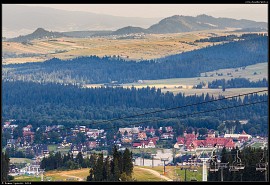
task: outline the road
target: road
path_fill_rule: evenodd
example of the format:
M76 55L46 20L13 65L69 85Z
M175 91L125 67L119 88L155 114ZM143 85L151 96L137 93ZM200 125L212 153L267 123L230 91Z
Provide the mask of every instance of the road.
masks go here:
M167 181L173 181L173 180L163 175L162 175L158 172L154 170L150 169L142 168L138 167L139 169L147 171L151 173L157 177L163 179Z

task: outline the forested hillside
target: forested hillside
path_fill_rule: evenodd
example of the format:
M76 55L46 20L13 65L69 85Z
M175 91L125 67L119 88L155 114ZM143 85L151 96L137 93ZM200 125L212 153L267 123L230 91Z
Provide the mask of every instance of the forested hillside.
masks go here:
M163 58L155 60L145 60L140 62L132 61L127 62L117 56L113 57L106 57L100 58L95 56L83 57L67 60L51 59L51 60L39 63L11 64L3 67L2 78L4 80L16 80L40 82L46 82L69 83L73 84L78 83L82 84L101 83L108 83L112 81L118 81L118 83L128 83L140 80L150 80L170 78L183 78L200 76L200 73L219 69L240 67L263 62L267 62L268 50L268 36L260 35L254 38L253 37L243 40L209 47Z
M11 118L19 120L23 120L27 123L33 124L33 126L43 124L47 125L54 124L64 124L65 126L77 124L85 124L92 127L108 129L113 126L122 126L140 121L144 123L150 119L170 118L172 119L157 121L151 121L145 124L156 126L165 125L180 122L186 126L197 127L205 127L209 129L216 129L223 120L238 120L243 119L254 120L244 126L247 131L252 127L259 133L265 133L267 130L268 106L267 102L236 108L204 113L190 117L186 117L185 115L203 111L207 111L254 102L268 100L268 94L260 95L245 96L242 100L236 98L213 102L205 104L197 104L204 101L210 101L215 99L207 94L200 96L186 96L182 94L173 95L173 93L161 93L160 89L150 88L134 89L136 88L82 88L70 85L66 86L57 84L39 84L31 82L3 82L2 114L3 118ZM144 115L138 117L97 124L93 123L97 121L106 120L142 113L180 106L184 106L190 104L196 104L179 109L152 114Z

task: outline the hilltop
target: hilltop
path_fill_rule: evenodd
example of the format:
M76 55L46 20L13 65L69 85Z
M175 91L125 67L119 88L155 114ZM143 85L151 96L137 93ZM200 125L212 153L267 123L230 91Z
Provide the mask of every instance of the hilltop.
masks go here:
M35 39L51 38L68 37L62 33L58 32L56 32L48 31L42 28L37 28L33 33L23 36L16 37L8 40L8 41L17 42L28 42Z

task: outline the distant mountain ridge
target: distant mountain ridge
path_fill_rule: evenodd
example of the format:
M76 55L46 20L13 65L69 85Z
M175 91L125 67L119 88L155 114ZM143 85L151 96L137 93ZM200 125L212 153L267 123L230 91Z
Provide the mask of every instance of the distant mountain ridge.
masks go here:
M137 33L139 32L156 34L177 33L195 31L214 29L224 29L228 27L233 28L239 28L244 29L252 27L255 28L266 29L267 27L267 23L263 22L259 22L247 20L241 19L243 20L239 20L228 18L217 18L203 14L204 15L199 15L195 17L190 16L176 15L163 19L159 22L158 23L151 26L147 29L133 29L133 33ZM125 27L127 28L122 28L114 32L116 35L121 29L121 33L125 33L126 32L131 33L131 28L129 27Z
M32 33L35 29L40 27L49 30L53 30L58 32L89 31L98 30L96 31L105 30L112 30L114 31L118 29L129 25L142 27L147 28L153 24L161 20L163 18L152 18L130 17L114 16L110 15L87 12L81 11L75 11L61 10L47 7L31 6L8 4L3 4L2 9L2 36L9 38L17 37L20 35L24 35Z
M36 31L31 34L14 38L8 41L15 41L20 42L33 40L34 39L50 37L50 38L67 37L86 37L99 36L118 35L133 34L137 33L152 34L157 34L178 33L196 31L215 29L236 28L243 30L267 30L267 23L263 22L259 22L247 20L239 20L228 18L217 18L203 14L195 17L190 16L176 15L162 19L162 20L146 29L140 27L130 26L124 27L119 29L115 31L108 30L98 31L85 31L63 32L49 32L42 28L38 28Z

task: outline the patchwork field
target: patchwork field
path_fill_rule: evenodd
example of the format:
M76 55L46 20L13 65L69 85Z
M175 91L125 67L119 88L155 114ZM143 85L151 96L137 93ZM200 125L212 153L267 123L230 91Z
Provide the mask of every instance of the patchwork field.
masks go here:
M14 57L5 57L2 60L2 64L34 62L43 61L54 57L62 59L67 59L82 56L96 55L99 56L111 56L116 55L128 60L132 59L136 60L157 58L192 50L208 46L214 44L207 42L200 42L194 43L194 41L198 39L210 37L214 35L217 36L221 36L231 34L242 34L235 32L228 32L229 30L209 30L207 31L199 31L186 33L168 34L150 34L138 39L119 39L110 37L106 38L64 38L36 40L29 42L31 43L2 42L2 49L4 57L7 54L25 55L27 56Z

